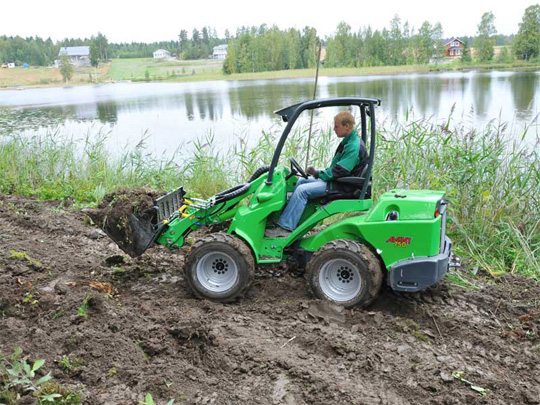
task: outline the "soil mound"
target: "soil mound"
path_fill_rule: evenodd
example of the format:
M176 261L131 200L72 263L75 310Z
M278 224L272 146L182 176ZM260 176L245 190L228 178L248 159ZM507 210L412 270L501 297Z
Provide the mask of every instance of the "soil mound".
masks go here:
M103 200L96 209L85 209L84 212L112 239L116 242L121 249L132 257L136 257L142 254L153 240L153 226L155 223L155 217L156 211L154 207L154 201L160 194L152 190L144 188L137 188L135 189L122 189L106 195Z

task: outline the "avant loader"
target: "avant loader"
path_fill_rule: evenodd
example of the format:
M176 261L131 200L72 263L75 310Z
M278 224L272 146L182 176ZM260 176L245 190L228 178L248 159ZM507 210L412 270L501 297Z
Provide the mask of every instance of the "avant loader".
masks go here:
M128 246L113 233L106 232L131 256L139 256L154 242L174 250L183 246L188 235L197 228L228 222L227 232L210 233L193 243L187 256L184 269L187 281L196 296L218 302L230 302L243 295L252 284L255 265L292 261L305 270L308 283L316 296L347 307L369 305L376 297L384 282L396 291L420 291L440 281L448 270L452 244L445 234L447 204L442 191L393 189L382 194L375 204L371 196L371 185L376 148L375 109L381 104L379 99L349 97L308 101L275 112L287 123L269 165L259 168L246 182L219 193L206 200L193 198L182 188L157 199L152 215L130 215L129 222L137 231ZM265 231L278 218L299 178L308 176L293 157L289 157L290 167L278 164L284 146L296 120L303 111L336 106L358 108L360 117L359 132L365 144L369 146L367 162L360 177L343 177L335 180L349 186L349 193L330 192L323 197L309 201L297 228L286 237L265 238ZM323 220L339 214L347 214L323 229L316 228Z

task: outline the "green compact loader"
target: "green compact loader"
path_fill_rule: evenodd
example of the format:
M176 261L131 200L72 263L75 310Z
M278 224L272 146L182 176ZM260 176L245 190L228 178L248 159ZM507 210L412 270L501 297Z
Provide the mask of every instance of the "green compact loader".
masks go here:
M375 108L381 104L379 99L347 97L309 101L276 111L287 124L278 143L270 165L259 168L247 182L221 192L206 200L192 198L181 188L156 200L154 214L144 216L130 215L129 222L137 229L136 236L124 250L132 256L139 256L154 242L174 250L182 247L189 233L203 226L210 226L230 221L227 231L207 234L192 244L185 262L185 277L196 297L219 302L231 302L246 293L252 283L256 265L288 260L305 269L307 280L315 296L347 307L369 305L377 296L384 281L395 291L420 291L440 281L448 270L452 242L445 236L446 204L443 191L411 190L396 189L383 193L374 205L371 195L371 181L375 156ZM286 205L299 176L308 177L293 157L289 157L290 168L278 164L282 150L296 120L303 111L336 106L359 107L360 131L363 142L370 147L360 177L342 177L335 181L348 185L349 193L330 192L323 197L309 201L297 228L286 237L265 238L265 230L273 225ZM337 214L350 214L319 231L314 228L324 220Z

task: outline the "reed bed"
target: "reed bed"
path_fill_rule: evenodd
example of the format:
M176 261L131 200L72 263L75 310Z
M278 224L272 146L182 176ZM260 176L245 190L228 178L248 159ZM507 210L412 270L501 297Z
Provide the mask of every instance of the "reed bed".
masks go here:
M449 230L458 252L470 260L472 271L484 270L493 275L507 272L518 273L537 279L540 275L540 166L539 139L525 141L527 130L520 134L509 134L505 123L494 120L482 132L455 124L453 130L449 130L450 121L445 125L438 125L429 121L420 120L403 124L395 123L381 129L376 172L378 192L395 187L436 189L445 190L450 201Z
M520 134L510 133L506 125L494 120L481 131L451 123L451 118L443 126L432 120L418 120L408 119L403 122L390 122L379 125L374 178L374 196L395 187L445 190L450 201L448 229L457 253L467 261L469 270L473 272L484 271L493 276L510 272L536 278L540 277L540 162L539 141L524 141L527 131ZM170 191L181 185L193 195L207 197L231 186L245 181L258 167L270 163L279 135L278 129L263 131L256 146L251 146L241 137L228 151L222 152L212 133L190 145L183 145L170 159L159 159L148 153L143 139L139 144L115 157L106 148L107 133L98 130L79 141L56 131L33 137L12 135L0 137L0 193L34 196L41 199L73 199L77 206L96 204L106 193L122 188L144 186L164 191ZM331 159L337 140L329 128L314 132L310 154L314 166L326 166ZM292 133L282 153L282 163L287 164L287 156L295 156L303 165L307 144L307 127Z

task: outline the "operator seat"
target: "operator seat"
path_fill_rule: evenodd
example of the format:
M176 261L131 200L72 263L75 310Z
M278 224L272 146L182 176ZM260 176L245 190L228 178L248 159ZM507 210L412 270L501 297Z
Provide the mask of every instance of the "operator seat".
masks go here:
M361 191L365 181L365 176L367 173L367 163L363 169L361 174L357 177L350 176L337 179L334 181L342 185L346 185L348 190L327 190L327 194L314 200L323 205L335 200L344 199L359 199ZM363 198L367 199L371 198L371 191L372 179L370 177L365 197Z

